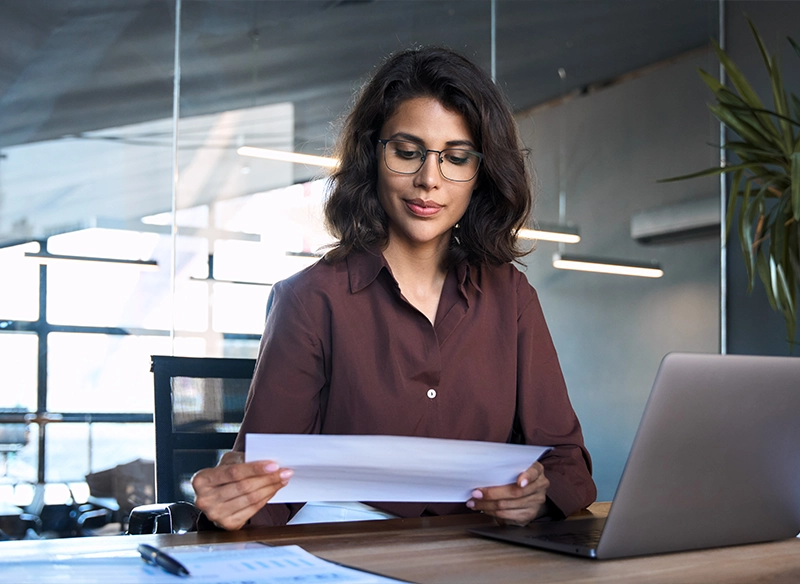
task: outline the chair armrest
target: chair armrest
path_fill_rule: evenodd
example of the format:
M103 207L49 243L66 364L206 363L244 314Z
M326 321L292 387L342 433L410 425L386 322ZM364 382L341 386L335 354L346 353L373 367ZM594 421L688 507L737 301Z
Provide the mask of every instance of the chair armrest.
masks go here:
M201 514L200 510L191 503L187 502L176 502L172 503L144 505L135 507L131 512L129 517L127 533L132 535L139 534L174 533L179 534L197 531L198 519Z

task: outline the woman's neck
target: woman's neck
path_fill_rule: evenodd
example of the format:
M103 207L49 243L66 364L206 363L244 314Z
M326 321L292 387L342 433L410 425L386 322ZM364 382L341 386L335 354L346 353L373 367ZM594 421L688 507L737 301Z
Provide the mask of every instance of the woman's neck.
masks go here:
M430 322L434 323L441 293L447 273L443 261L447 248L428 246L411 248L406 246L394 245L391 242L383 252L385 258L390 267L404 297L414 306L427 317Z

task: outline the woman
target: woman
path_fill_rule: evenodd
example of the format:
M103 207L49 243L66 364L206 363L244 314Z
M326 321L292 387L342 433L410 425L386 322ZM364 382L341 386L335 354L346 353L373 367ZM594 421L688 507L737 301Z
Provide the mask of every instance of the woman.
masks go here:
M371 503L361 509L367 516L413 516L481 511L507 523L524 524L544 515L563 517L592 503L596 493L579 423L571 407L556 354L535 291L511 262L523 255L516 241L517 230L525 224L531 207L530 182L513 117L499 90L480 67L446 49L428 48L403 51L389 59L366 85L340 133L339 166L331 178L332 190L325 209L327 225L339 242L323 260L275 286L239 439L216 468L199 471L193 479L197 505L216 523L226 529L287 522L303 505L266 504L293 474L271 461L243 463L244 435L249 432L406 435L546 445L554 448L520 475L515 484L477 488L465 504ZM331 520L324 510L312 519Z

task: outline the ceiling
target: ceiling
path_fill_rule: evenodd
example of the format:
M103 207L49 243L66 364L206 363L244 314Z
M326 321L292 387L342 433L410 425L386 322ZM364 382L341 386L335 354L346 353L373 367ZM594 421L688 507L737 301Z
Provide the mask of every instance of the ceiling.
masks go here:
M328 132L329 121L341 113L358 83L388 52L415 44L443 43L469 55L490 68L490 0L429 1L411 0L184 0L182 8L181 69L182 115L196 115L277 102L294 101L299 122L298 141L317 140ZM0 147L171 116L172 106L174 39L174 3L167 0L4 0L0 5ZM706 44L716 32L717 2L690 0L498 0L496 11L496 75L516 110L534 106L576 88L598 83ZM568 72L564 83L556 73L561 66Z
M394 50L420 44L442 44L461 51L491 70L491 1L482 0L182 0L180 46L180 113L183 118L284 103L293 103L294 126L291 138L296 150L318 155L331 145L336 121L346 110L354 91L382 58ZM5 0L0 3L0 149L51 140L97 137L98 130L169 119L173 111L175 2L167 0ZM608 83L626 74L708 44L717 31L717 1L704 0L498 0L496 4L496 77L516 111L525 110L574 91ZM63 203L78 209L91 206L75 196ZM3 194L0 179L0 236L2 240ZM128 216L140 211L125 204ZM567 71L564 80L558 76L559 67ZM47 205L63 199L50 195ZM265 144L275 137L264 135Z

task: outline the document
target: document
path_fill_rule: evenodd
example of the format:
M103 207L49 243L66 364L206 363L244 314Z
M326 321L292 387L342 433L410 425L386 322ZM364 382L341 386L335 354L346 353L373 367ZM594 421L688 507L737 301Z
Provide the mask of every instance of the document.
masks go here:
M16 584L49 584L58 583L81 584L175 584L182 582L186 584L298 584L328 582L348 584L385 584L403 582L394 579L344 566L321 559L297 546L285 546L273 547L261 544L220 544L212 546L180 546L168 548L170 555L179 560L189 571L190 576L177 576L142 561L135 549L135 542L131 541L131 552L111 555L78 556L38 562L3 563L2 581Z
M272 460L282 467L293 469L294 475L287 486L278 491L270 503L319 501L466 502L475 488L496 486L514 483L519 474L539 459L550 447L485 442L397 436L293 434L246 434L245 461Z

